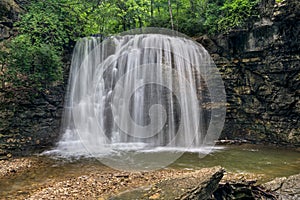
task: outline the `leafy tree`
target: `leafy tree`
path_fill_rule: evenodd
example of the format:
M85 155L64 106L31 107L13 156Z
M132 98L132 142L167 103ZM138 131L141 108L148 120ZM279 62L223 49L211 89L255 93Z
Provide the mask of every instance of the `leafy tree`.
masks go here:
M10 46L10 53L8 57L6 77L15 86L20 86L44 88L57 81L62 80L62 63L61 61L64 50L70 49L73 41L87 33L95 31L99 27L94 25L96 20L91 20L91 23L87 23L93 9L99 6L90 1L86 4L82 4L78 1L70 0L54 0L52 1L33 1L28 5L26 13L21 16L21 20L16 24L19 28L19 36L13 39Z
M217 32L218 30L218 21L221 15L221 11L220 8L223 4L223 2L219 2L221 1L217 2L212 2L208 3L206 8L204 16L205 20L204 24L205 30L206 33L213 34Z
M26 35L26 38L29 39L32 44L33 45L42 43L46 43L54 46L59 49L62 49L63 45L68 43L67 31L64 23L64 19L63 15L57 14L61 12L60 8L54 4L50 3L46 3L43 1L38 1L34 3L31 3L26 14L21 16L21 21L16 25L19 26L19 31L22 36L22 34Z
M152 12L149 24L148 26L154 27L158 27L171 28L169 10L168 1L164 0L153 0L152 3L151 8Z
M181 1L178 1L176 7L176 14L175 19L178 32L179 31L191 36L194 36L200 34L204 32L204 28L205 16L204 14L206 10L207 4L207 0L200 0L196 1L190 0L185 0Z
M13 82L15 86L26 86L24 87L34 86L40 88L44 88L48 86L54 82L62 79L62 65L61 60L59 54L56 49L52 46L48 44L42 43L38 43L32 44L31 39L28 35L23 34L17 37L12 41L11 46L7 73L10 75L9 81Z
M249 17L255 15L256 13L254 12L256 12L253 8L258 2L258 0L226 0L224 4L220 9L223 14L223 17L222 17L217 20L218 30L221 31L227 31L231 28L234 27L238 27L242 26Z
M218 31L228 31L231 27L242 26L247 19L255 13L253 8L256 4L258 0L83 0L33 0L25 6L26 12L21 15L20 21L16 24L19 28L19 36L13 39L11 43L11 47L9 51L0 52L1 79L3 87L6 79L14 83L14 85L37 85L41 87L47 87L52 83L62 79L62 65L61 60L64 53L71 51L73 46L78 38L98 34L106 36L131 29L135 28L151 26L169 28L179 31L191 36L206 33L214 34Z
M115 18L117 22L117 26L118 32L123 31L124 31L135 28L140 28L146 26L147 26L147 21L149 21L151 9L150 6L151 2L147 0L116 0L115 3L117 10L116 8L117 15L116 13L117 18Z

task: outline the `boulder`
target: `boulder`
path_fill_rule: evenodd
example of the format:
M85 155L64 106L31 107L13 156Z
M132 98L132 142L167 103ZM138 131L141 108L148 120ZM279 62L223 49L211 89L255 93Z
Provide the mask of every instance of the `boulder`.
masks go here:
M181 200L205 200L210 198L215 190L218 188L219 183L222 178L224 173L224 169L218 166L219 167L206 168L192 172L187 173L178 177L171 178L163 180L155 184L148 187L139 188L131 191L127 191L116 196L109 198L111 200L130 200L135 199L144 200L157 199L172 200L176 199Z
M277 199L280 200L296 200L300 199L300 174L296 174L298 175L293 175L289 177L285 178L287 177L276 178L273 180L262 185L265 189L267 191L274 193Z

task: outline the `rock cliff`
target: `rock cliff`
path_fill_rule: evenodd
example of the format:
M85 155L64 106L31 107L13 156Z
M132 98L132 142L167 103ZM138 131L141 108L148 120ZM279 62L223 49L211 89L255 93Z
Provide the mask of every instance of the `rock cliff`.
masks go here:
M260 15L258 20L251 22L246 29L236 29L211 38L204 36L197 39L198 42L202 43L211 54L222 74L226 89L228 106L225 126L222 135L223 139L245 139L256 143L261 142L289 145L300 146L300 2L296 0L285 0L280 3L275 3L275 0L263 0L259 7ZM64 95L64 86L60 85L52 88L47 91L37 93L30 91L0 91L0 156L32 152L53 145L58 138ZM8 39L17 34L17 30L13 27L13 22L17 21L25 1L3 0L0 3L0 42Z
M19 17L19 13L23 12L22 11L22 10L18 4L13 0L3 0L1 1L0 2L0 42L4 40L8 39L16 34L16 31L13 26L13 23L17 21Z
M12 88L8 87L0 89L0 159L22 154L24 155L41 150L54 144L57 140L59 136L62 110L63 105L64 93L64 85L59 85L43 91L36 90L33 88ZM22 7L27 3L27 0L0 0L0 49L3 48L2 43L16 35L18 31L14 25L19 19L19 14L23 11Z
M240 139L255 142L265 142L285 145L288 144L300 146L300 2L297 0L286 0L276 4L274 0L263 0L259 8L261 14L258 21L254 21L250 23L248 28L231 30L227 34L223 34L210 38L204 36L197 39L197 41L203 44L211 54L215 62L222 74L226 89L228 106L225 127L222 134L222 138L227 139Z

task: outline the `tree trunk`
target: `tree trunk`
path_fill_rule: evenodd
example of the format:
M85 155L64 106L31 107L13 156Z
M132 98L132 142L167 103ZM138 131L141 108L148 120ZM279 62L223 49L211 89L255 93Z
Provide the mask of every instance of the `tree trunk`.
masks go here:
M150 10L151 16L151 21L153 18L153 12L154 0L151 0Z
M168 4L170 17L171 26L172 30L174 30L174 26L173 17L171 4L171 0L168 0Z
M192 18L196 17L196 9L194 0L190 0L190 7L191 13L191 17L194 17Z

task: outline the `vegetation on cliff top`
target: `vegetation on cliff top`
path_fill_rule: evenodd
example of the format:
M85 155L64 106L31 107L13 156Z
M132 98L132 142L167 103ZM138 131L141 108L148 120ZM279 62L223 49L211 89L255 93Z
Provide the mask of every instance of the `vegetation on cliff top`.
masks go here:
M95 34L100 34L106 36L131 29L143 27L158 27L173 28L173 29L191 36L203 34L211 34L219 32L224 32L233 27L243 26L249 17L255 15L255 11L254 6L258 4L258 0L145 0L91 0L87 1L71 0L51 0L41 1L35 0L25 5L25 11L20 17L20 21L15 24L18 28L19 35L10 41L7 49L0 52L0 65L2 68L2 88L6 86L5 83L11 83L8 85L31 87L45 88L58 81L62 81L62 64L61 59L64 54L70 50L78 38Z

